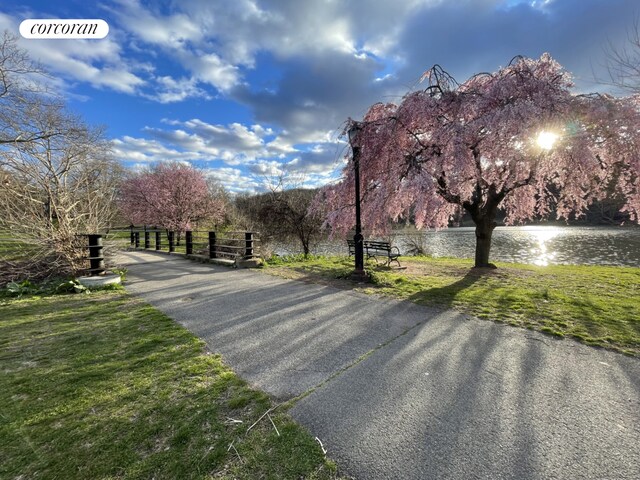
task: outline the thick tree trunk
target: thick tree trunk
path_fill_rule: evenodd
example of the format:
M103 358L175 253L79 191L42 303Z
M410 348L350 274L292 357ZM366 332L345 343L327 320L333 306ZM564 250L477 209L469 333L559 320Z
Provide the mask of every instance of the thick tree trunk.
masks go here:
M493 231L496 226L496 223L493 218L483 217L476 220L476 229L475 231L476 237L475 263L474 268L495 268L497 267L489 262L489 258L491 246L492 235Z
M506 192L504 191L496 192L495 186L490 185L484 195L483 193L482 186L478 183L472 202L466 202L462 204L463 208L469 213L476 227L475 233L476 237L475 263L473 268L498 268L493 264L489 263L489 257L491 246L492 234L497 224L495 220L500 202L504 199Z

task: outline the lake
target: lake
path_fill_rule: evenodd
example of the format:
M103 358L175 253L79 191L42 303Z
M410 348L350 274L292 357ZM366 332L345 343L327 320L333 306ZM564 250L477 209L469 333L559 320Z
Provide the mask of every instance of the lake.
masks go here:
M539 265L566 264L609 265L640 267L640 227L631 227L525 226L521 227L497 227L493 234L491 254L491 261L498 261ZM400 248L402 253L408 253L411 243L418 243L422 245L426 254L438 257L444 256L463 258L473 258L475 250L475 235L473 227L462 227L436 231L421 232L414 230L406 230L395 232L391 236L392 243ZM346 241L322 241L313 249L313 253L332 254L347 254ZM275 251L280 254L299 253L300 249L294 245L277 245Z

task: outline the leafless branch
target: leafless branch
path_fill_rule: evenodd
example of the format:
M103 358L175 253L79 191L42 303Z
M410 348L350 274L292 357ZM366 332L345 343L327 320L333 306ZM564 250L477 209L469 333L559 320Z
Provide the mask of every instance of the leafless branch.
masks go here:
M635 18L632 26L627 31L627 40L625 46L620 46L614 45L610 40L604 48L606 58L605 65L608 75L608 79L597 79L602 83L614 86L630 93L640 93L640 16Z
M68 113L58 99L51 97L37 81L37 76L45 75L37 64L31 62L25 52L17 47L15 38L5 33L0 40L0 185L0 230L30 245L29 260L2 266L26 277L42 275L44 271L55 271L59 274L74 273L83 267L85 253L79 246L77 234L101 231L108 227L114 216L118 181L122 172L118 162L110 156L111 147L100 129L89 127L79 118Z

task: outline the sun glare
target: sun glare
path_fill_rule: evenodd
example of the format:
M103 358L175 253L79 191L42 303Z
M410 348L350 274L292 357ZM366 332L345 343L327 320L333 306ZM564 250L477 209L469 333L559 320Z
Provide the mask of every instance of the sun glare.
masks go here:
M546 150L550 150L553 146L558 138L558 135L552 132L545 131L541 131L537 138L537 143L539 147Z

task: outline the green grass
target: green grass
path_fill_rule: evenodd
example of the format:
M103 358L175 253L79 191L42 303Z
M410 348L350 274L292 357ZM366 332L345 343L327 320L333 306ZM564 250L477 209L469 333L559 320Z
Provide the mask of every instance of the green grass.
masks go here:
M266 416L249 432L248 427L273 405L265 394L251 389L222 363L220 356L208 353L202 341L150 306L121 292L100 292L90 294L0 299L0 406L0 478L128 479L255 478L334 478L335 468L324 456L317 442L278 407L270 414L280 436Z
M357 286L347 279L353 270L353 258L337 257L314 257L306 261L301 258L285 259L268 266L267 272L292 278L305 278L309 281L329 282L349 288L357 288L366 293L379 294L412 301L419 304L455 309L483 318L541 331L559 337L570 337L590 345L604 347L632 355L640 354L640 269L625 267L585 266L538 266L498 263L498 269L472 269L472 260L444 258L412 257L400 258L404 269L379 267L372 263L367 266L372 278L371 285Z
M12 262L22 260L29 257L33 253L38 251L38 246L21 241L13 237L9 232L0 230L0 261L7 261Z

